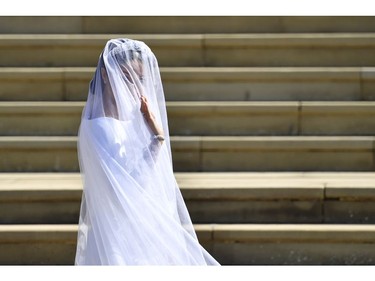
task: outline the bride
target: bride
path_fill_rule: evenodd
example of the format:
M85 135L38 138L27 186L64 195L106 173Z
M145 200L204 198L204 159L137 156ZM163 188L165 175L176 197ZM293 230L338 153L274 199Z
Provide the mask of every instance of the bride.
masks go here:
M157 60L148 46L144 42L128 39L113 39L108 41L100 56L94 77L90 83L87 102L83 111L79 132L78 145L78 155L83 184L83 191L79 221L75 265L220 265L199 243L187 209L173 173L172 160L165 101Z

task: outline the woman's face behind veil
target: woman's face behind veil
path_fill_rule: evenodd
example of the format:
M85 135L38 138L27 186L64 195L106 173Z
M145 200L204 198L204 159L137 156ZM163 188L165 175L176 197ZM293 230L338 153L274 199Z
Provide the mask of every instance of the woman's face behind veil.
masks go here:
M138 79L142 84L143 80L143 66L141 61L134 60L130 62L130 66L133 70L137 76L136 79ZM126 77L126 81L133 85L135 82L130 72L129 71L127 66L123 64L120 64L120 69L121 67L122 72L125 76Z
M115 67L110 69L115 69L114 73L109 74L103 63L101 68L103 101L105 116L119 119L118 115L119 113L119 101L115 99L121 98L116 95L130 95L133 101L132 103L140 106L140 99L143 94L143 88L142 84L143 80L143 66L140 52L129 51L132 55L127 55L124 51L114 55L115 61ZM110 81L121 81L122 86L111 85L110 82L109 75L118 76Z
M143 79L143 65L141 55L141 53L133 50L127 52L129 53L122 52L116 56L118 64L123 75L124 80L126 84L134 98L138 101L143 93L143 89L142 85Z

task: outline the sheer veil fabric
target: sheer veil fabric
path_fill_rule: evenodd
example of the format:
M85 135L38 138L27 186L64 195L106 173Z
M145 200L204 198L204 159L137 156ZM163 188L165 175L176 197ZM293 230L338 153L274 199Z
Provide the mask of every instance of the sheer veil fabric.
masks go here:
M94 76L90 83L87 101L83 111L78 136L78 155L83 186L81 206L79 219L75 265L220 265L199 243L191 220L173 172L172 158L164 94L157 60L150 48L143 42L124 38L109 40L100 56ZM141 111L141 97L146 97L149 109L164 132L164 141L160 142L148 125Z

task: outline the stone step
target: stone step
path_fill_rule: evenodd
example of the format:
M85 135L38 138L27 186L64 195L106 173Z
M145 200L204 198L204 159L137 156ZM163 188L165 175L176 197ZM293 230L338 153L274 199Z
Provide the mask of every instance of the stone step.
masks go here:
M271 66L375 66L375 56L373 50L375 46L375 33L336 33L330 34L322 33L284 34L271 34L130 34L97 34L93 35L81 34L42 34L30 35L10 34L0 35L0 47L2 54L0 61L0 66L14 67L19 66L96 66L99 56L107 41L112 38L127 37L145 42L153 51L158 59L160 66Z
M173 101L215 101L219 100L242 101L250 100L259 101L294 101L298 100L317 101L375 100L375 68L371 67L161 67L160 69L166 100ZM54 101L85 101L87 98L89 82L92 78L95 68L91 67L0 67L0 100L7 101L35 101L39 100Z
M57 16L30 17L18 16L2 16L0 19L0 33L7 34L39 34L43 33L50 34L63 34L67 33L76 34L94 33L98 34L105 33L118 33L122 34L141 33L244 33L250 33L269 32L273 33L316 32L375 32L375 17L368 16L364 17L360 16L252 16L178 16L125 16L121 17L113 16Z
M222 173L192 173L174 173L193 223L350 223L354 224L369 223L375 223L375 172L340 173L320 173L316 172L304 173L289 172L283 173L226 172ZM0 178L0 224L73 224L78 222L82 192L82 181L79 173L1 173Z
M375 265L375 225L314 225L306 224L302 225L286 224L282 225L274 224L267 225L261 224L198 224L194 225L200 244L223 265ZM77 233L77 225L72 223L67 225L0 225L0 265L73 265L75 256Z
M256 136L269 135L348 135L375 135L375 102L363 101L359 102L253 102L237 101L239 102L171 102L167 103L170 130L173 135L240 135L245 136L252 135Z
M369 136L225 136L192 136L172 136L171 140L173 164L175 172L190 171L202 172L223 171L371 171L375 169L374 145L375 137ZM0 172L78 172L77 147L77 138L69 136L60 137L46 136L42 137L28 136L17 137L3 136L0 140Z
M169 122L170 135L197 135L206 136L229 135L375 135L375 101L329 102L275 102L223 101L216 102L208 101L195 102L183 101L170 101L166 103ZM14 136L29 135L33 136L40 135L77 135L84 102L0 102L0 135Z

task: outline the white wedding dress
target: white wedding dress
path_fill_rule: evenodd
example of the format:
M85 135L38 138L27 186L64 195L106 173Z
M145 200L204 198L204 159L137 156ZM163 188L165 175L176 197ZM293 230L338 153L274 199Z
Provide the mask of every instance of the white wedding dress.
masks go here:
M220 265L199 243L185 203L173 173L172 161L164 95L156 59L152 52L143 42L127 39L115 39L108 42L100 58L96 72L90 86L89 95L82 117L79 133L78 149L80 166L83 182L83 192L80 214L75 265ZM154 138L139 109L139 101L133 97L140 93L147 98L158 122L162 125L166 140L161 144ZM139 59L143 70L129 68L134 59ZM119 72L124 70L124 66L128 67L124 76ZM117 57L121 53L122 61ZM106 99L111 99L110 106ZM110 95L107 89L110 84Z

